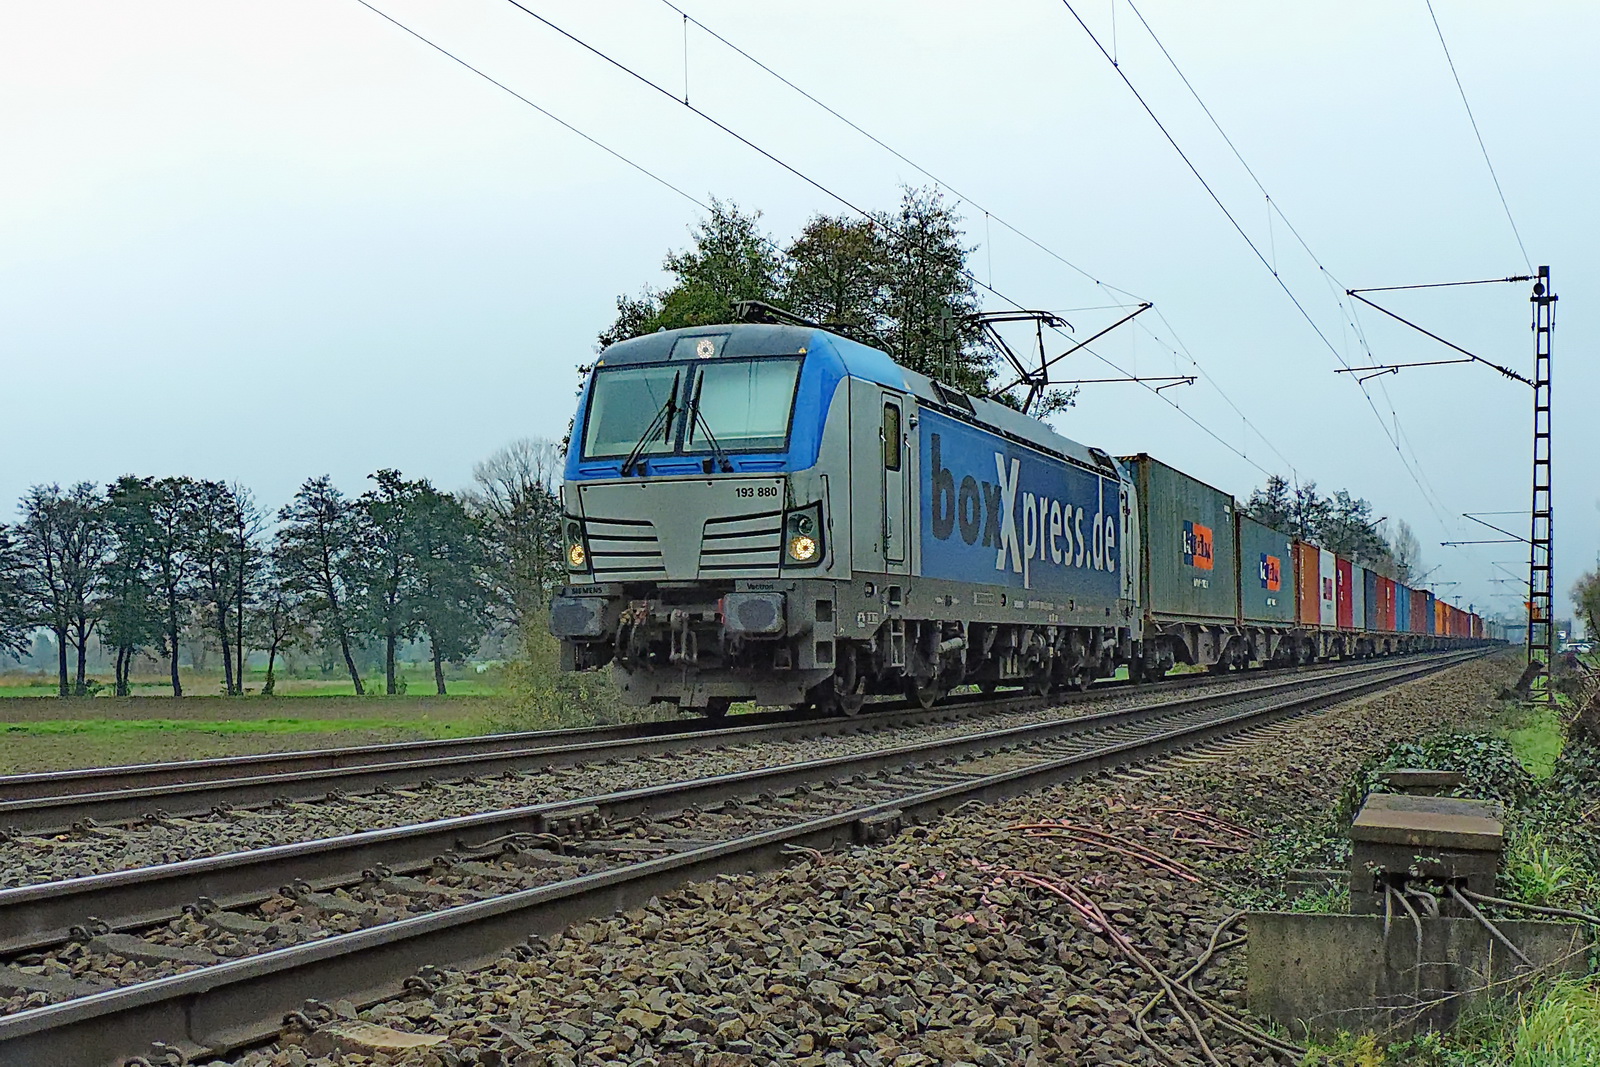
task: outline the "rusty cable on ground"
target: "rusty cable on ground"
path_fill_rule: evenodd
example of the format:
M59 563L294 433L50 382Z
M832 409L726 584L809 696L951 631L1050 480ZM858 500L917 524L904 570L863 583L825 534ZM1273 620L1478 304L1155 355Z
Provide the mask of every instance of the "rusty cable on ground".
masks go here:
M1222 921L1214 930L1206 948L1195 962L1177 980L1193 993L1193 986L1188 984L1210 961L1219 952L1246 943L1247 938L1242 935L1219 944L1220 935L1244 917L1245 912L1237 912ZM1145 1026L1145 1020L1150 1012L1164 999L1170 997L1164 985L1140 1010L1135 1017L1136 1028L1155 1052L1167 1063L1179 1067L1177 1060L1172 1057L1151 1038Z
M1044 889L1066 901L1092 932L1103 932L1109 942L1133 963L1150 975L1167 994L1175 1010L1189 1025L1198 1043L1210 1062L1218 1063L1204 1035L1199 1021L1181 1001L1179 994L1190 1000L1217 1023L1248 1041L1275 1053L1301 1058L1308 1054L1306 1049L1284 1042L1207 999L1190 985L1170 979L1115 925L1093 899L1074 886L1027 871L998 868L973 860L974 866L982 870Z
M1200 883L1206 880L1181 862L1124 837L1095 829L1068 823L1063 820L1058 822L1028 823L1007 827L1008 831L1025 831L1031 839L1062 838L1097 847L1103 847L1149 864L1190 882Z
M1242 838L1260 839L1262 835L1257 831L1207 812L1196 809L1154 808L1149 810L1156 815L1173 815L1215 830L1220 830Z

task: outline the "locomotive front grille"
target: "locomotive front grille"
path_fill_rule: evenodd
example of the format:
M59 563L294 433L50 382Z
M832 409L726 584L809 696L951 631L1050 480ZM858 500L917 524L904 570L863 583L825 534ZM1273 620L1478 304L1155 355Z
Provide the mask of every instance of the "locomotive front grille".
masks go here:
M703 527L699 565L701 572L744 572L749 576L777 576L783 545L783 514L780 509L751 515L707 519Z
M647 520L619 520L590 518L586 520L585 527L592 568L597 577L614 580L648 580L666 578L666 570L659 540L653 524Z

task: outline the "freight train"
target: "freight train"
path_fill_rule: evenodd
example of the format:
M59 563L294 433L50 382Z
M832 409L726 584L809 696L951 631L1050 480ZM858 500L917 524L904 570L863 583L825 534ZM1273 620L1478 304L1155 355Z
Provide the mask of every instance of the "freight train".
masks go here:
M605 348L582 390L564 471L562 537L569 582L553 600L550 623L568 671L610 666L626 700L723 715L734 701L815 707L831 714L855 714L872 695L903 694L928 707L955 687L1082 688L1125 667L1134 680L1155 680L1182 663L1218 671L1400 653L1484 641L1481 618L1256 522L1229 495L1144 454L1118 458L1075 442L997 400L973 396L898 365L884 352L816 327L745 323L657 332Z

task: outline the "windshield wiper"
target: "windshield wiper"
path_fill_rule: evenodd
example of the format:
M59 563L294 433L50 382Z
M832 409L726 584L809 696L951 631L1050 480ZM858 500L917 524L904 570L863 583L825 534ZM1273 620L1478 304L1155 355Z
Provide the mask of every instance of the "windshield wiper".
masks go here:
M700 405L701 393L704 383L704 373L697 378L694 393L689 405L690 417L692 421L690 433L692 438L695 426L699 427L712 451L712 458L706 461L704 469L706 473L711 473L711 466L713 458L719 471L732 473L734 468L730 457L717 441L708 421L702 413Z
M649 424L621 465L619 473L624 477L630 476L636 463L640 462L644 447L659 428L663 428L663 442L670 438L672 425L677 412L676 399L681 380L681 371L675 374L669 395L663 404L657 411Z

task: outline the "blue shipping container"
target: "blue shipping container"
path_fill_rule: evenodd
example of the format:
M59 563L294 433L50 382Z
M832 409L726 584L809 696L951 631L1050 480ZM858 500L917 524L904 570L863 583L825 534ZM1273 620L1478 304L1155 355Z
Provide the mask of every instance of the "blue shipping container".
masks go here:
M1409 632L1412 628L1411 603L1412 590L1396 582L1396 615L1395 630L1402 632Z

